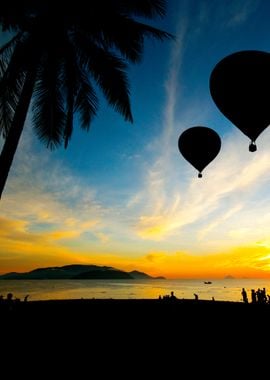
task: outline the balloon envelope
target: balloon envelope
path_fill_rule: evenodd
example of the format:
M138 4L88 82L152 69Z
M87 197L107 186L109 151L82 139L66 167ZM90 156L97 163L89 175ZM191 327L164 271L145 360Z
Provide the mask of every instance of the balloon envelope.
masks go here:
M270 123L270 105L269 101L270 81L270 54L266 52L253 50L241 51L231 54L220 61L214 68L210 77L210 93L215 103L221 112L247 136L251 139L252 143L250 146L251 151L256 150L255 141L260 134Z
M180 136L178 142L178 146L179 150L185 159L199 171L199 177L202 177L201 173L206 166L216 157L220 150L221 146L221 140L218 134L214 130L207 127L200 126L196 126L188 129L183 132Z

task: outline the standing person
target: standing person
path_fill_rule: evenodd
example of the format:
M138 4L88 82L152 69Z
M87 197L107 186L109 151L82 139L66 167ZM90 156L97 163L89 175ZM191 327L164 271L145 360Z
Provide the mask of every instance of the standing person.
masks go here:
M252 303L256 303L257 301L256 293L254 289L251 289L251 301Z
M172 300L176 300L177 297L174 295L174 291L171 291L170 299Z
M248 299L246 290L244 289L246 288L242 288L242 293L241 291L242 298L244 303L248 303Z

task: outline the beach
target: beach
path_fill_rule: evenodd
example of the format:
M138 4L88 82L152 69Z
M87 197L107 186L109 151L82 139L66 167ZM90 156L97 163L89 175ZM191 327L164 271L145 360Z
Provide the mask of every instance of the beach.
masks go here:
M45 325L55 325L59 323L59 327L69 322L69 328L77 328L89 325L101 329L109 329L117 325L122 328L128 323L145 328L146 325L150 330L152 326L158 326L165 328L179 325L180 327L187 326L191 327L200 325L213 326L219 321L226 321L227 326L252 322L260 318L261 322L270 320L270 304L246 304L242 302L216 301L184 299L186 300L172 299L84 299L62 300L36 301L18 302L14 301L10 304L6 303L2 305L0 309L1 317L8 324L16 323L29 325L39 323Z
M89 350L97 349L102 353L106 349L114 350L114 346L120 345L120 351L124 349L135 350L134 345L142 349L156 350L154 349L164 350L167 344L172 346L180 344L181 348L201 345L213 347L231 343L236 341L238 346L249 341L250 337L260 338L265 335L270 318L270 304L246 304L239 302L233 302L193 300L136 300L96 299L79 300L33 301L19 303L11 310L1 310L1 326L4 326L4 333L14 337L11 341L30 342L32 347L40 347L46 344L58 346L62 349L66 349L65 343L69 345L72 351L77 345L83 346L87 341L90 345Z
M202 376L212 374L220 374L221 368L228 369L233 367L235 371L243 366L238 358L249 353L252 348L251 343L258 347L266 336L265 330L270 319L270 304L246 304L242 302L214 301L139 299L134 300L116 299L75 299L70 300L36 301L20 302L11 310L1 308L0 317L2 330L1 339L2 347L5 347L3 361L21 362L20 373L36 373L33 366L38 366L38 373L50 377L52 373L61 376L72 371L78 379L87 374L95 379L108 378L132 378L158 375L161 371L167 379L173 379L183 372L187 374L182 378L194 378L196 373Z

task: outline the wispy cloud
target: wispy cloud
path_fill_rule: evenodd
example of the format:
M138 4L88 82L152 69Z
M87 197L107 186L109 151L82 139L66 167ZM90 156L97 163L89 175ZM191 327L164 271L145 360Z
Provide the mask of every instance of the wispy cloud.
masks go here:
M229 11L228 19L227 21L227 25L228 27L232 27L237 26L247 21L247 20L251 15L257 8L260 2L260 0L239 0L231 2L230 7L228 7Z
M162 135L152 143L152 149L157 151L158 155L152 165L146 169L147 173L146 184L145 188L140 193L133 196L129 203L129 206L136 205L142 201L144 209L148 214L141 215L139 218L138 234L143 237L148 234L152 236L160 235L166 226L165 213L171 214L176 207L180 199L175 199L173 204L167 202L166 188L168 184L168 177L172 176L171 168L171 162L173 153L172 146L175 141L175 107L179 97L179 91L181 94L181 89L179 83L179 74L181 66L184 49L184 43L187 30L187 25L188 21L186 17L181 17L176 34L176 41L172 48L172 52L169 64L170 69L165 84L165 88L167 96L167 101L164 109L163 126ZM165 209L168 207L167 212Z
M243 272L246 268L253 273L269 268L270 226L270 195L268 190L270 185L270 155L269 151L270 135L267 130L258 141L258 150L255 154L248 153L248 139L230 125L227 134L223 139L221 153L205 170L203 179L199 180L193 167L178 153L177 142L180 133L189 126L197 125L206 120L213 122L217 120L208 103L200 95L200 85L197 81L204 69L195 64L187 71L184 64L197 60L197 45L211 32L212 39L214 30L232 28L245 22L255 9L259 1L239 1L222 3L201 1L196 7L196 16L188 1L182 7L176 34L177 38L172 48L168 66L168 75L164 83L166 98L161 120L162 128L160 135L154 137L150 145L136 150L130 156L127 152L121 159L139 161L133 174L134 186L121 191L116 185L106 182L102 192L79 174L71 169L58 157L40 149L36 153L31 131L26 127L0 206L0 252L1 268L11 268L14 261L22 269L28 265L86 262L111 265L130 270L136 268L158 275L162 273L168 276L198 276L210 268L222 277L234 267ZM206 47L206 51L211 51L214 39ZM187 91L186 85L191 84L192 88ZM188 81L182 72L189 74ZM146 157L145 150L151 153Z
M225 254L223 250L215 253L201 256L191 255L183 251L178 251L172 254L165 251L154 251L145 256L140 259L140 265L148 267L151 266L153 274L158 274L158 269L162 267L162 272L166 277L173 278L186 277L188 272L189 278L222 278L229 274L240 278L244 276L249 277L263 277L268 278L268 274L270 261L269 247L262 248L255 245L248 246L246 245L240 248L228 249Z
M270 135L265 131L263 141L259 140L259 149L257 153L252 155L248 150L248 139L235 129L228 133L223 140L221 153L208 167L202 180L197 179L194 169L181 158L177 149L177 141L179 132L196 121L201 108L200 100L195 98L176 120L176 104L181 104L181 84L184 80L181 76L181 66L186 49L188 18L181 16L179 23L177 46L173 46L170 62L170 69L166 84L167 101L164 110L163 130L161 134L153 144L157 152L156 160L148 168L144 187L141 192L132 197L129 205L138 216L134 227L139 237L156 242L166 242L169 247L174 242L173 246L178 243L188 249L203 252L212 251L223 245L229 247L244 244L243 237L240 232L239 225L245 233L246 242L251 243L267 235L266 221L269 208L269 197L261 198L264 188L269 186L270 182L268 174L270 167L270 155L267 148L270 142ZM243 10L242 21L253 9L249 2ZM250 221L256 222L258 227L251 229ZM211 119L211 111L203 109L205 113L209 113ZM206 13L201 21L205 23Z
M203 179L198 181L193 170L189 172L189 181L184 184L184 188L176 190L175 182L171 182L171 190L167 190L166 197L164 190L164 181L156 182L156 193L164 194L163 199L152 203L152 213L142 215L137 227L141 237L160 240L179 232L184 227L190 224L198 224L193 232L195 238L197 233L200 239L209 235L213 229L226 223L226 231L231 231L241 223L246 226L248 222L245 216L249 210L251 220L260 222L262 213L264 216L269 208L269 195L262 199L261 195L265 186L269 186L270 182L268 175L270 168L270 155L266 145L270 143L270 135L265 135L263 144L259 147L259 151L253 155L248 151L248 141L236 132L230 134L224 142L221 154L207 169ZM264 230L260 229L258 237ZM228 228L230 222L234 221L232 225ZM249 208L251 202L254 207ZM157 188L158 184L160 188L158 192ZM256 207L257 198L258 202Z
M11 225L8 223L18 223L23 227L25 235L27 233L33 237L40 233L46 233L48 239L56 240L75 239L87 232L91 232L98 238L104 227L104 222L109 211L98 199L96 189L84 183L84 180L69 170L61 161L50 158L49 152L45 151L43 157L40 152L36 153L32 147L33 139L31 132L27 130L24 135L17 153L16 157L0 206L1 212L1 216L6 219L6 226ZM106 238L102 235L102 242Z

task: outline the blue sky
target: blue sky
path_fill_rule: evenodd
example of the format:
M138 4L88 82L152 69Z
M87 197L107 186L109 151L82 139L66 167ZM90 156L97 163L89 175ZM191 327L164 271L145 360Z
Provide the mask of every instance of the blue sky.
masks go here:
M141 63L129 69L134 124L127 123L101 99L98 115L87 133L76 127L69 147L51 152L40 143L32 132L30 118L27 122L1 202L0 263L3 272L9 270L30 269L39 265L62 265L72 262L80 262L113 265L126 269L137 267L150 273L176 277L204 276L210 264L214 267L212 275L223 276L229 272L239 274L249 273L259 276L267 276L270 268L270 174L270 134L267 129L257 140L258 151L252 155L248 150L249 140L219 112L211 98L209 90L209 77L215 64L228 54L241 50L270 50L270 29L269 24L270 2L261 0L196 0L178 1L170 0L166 19L155 21L154 25L175 35L177 40L163 42L146 40L144 57ZM177 143L179 135L186 129L196 125L204 125L217 131L223 140L220 155L204 171L204 177L199 180L195 169L188 164L179 153Z

